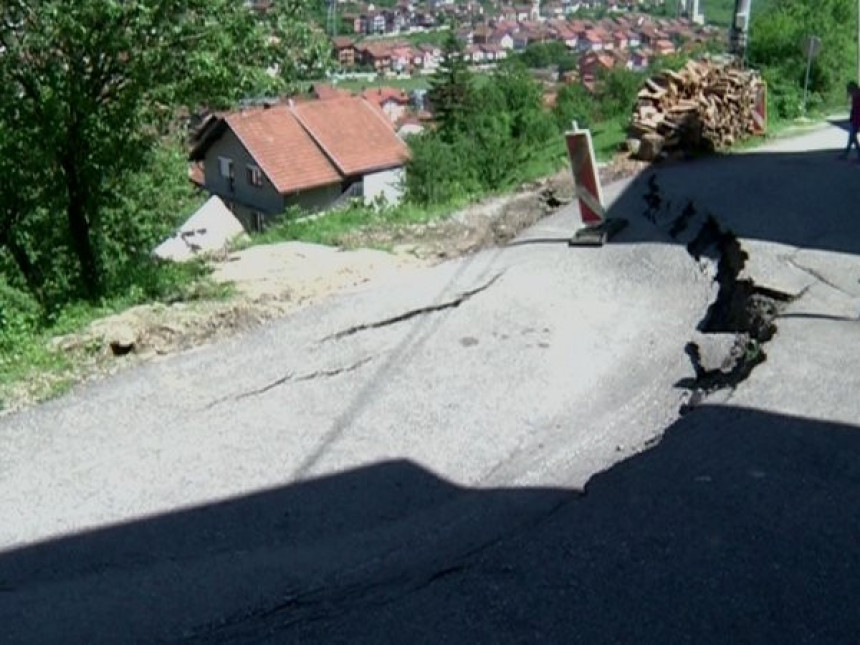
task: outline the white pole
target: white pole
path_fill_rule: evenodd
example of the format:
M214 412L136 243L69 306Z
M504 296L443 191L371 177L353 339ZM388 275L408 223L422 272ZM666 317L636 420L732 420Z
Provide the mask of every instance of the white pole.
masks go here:
M805 81L804 90L802 112L804 116L806 116L807 110L807 103L808 89L809 79L812 61L811 51L809 51L805 77Z

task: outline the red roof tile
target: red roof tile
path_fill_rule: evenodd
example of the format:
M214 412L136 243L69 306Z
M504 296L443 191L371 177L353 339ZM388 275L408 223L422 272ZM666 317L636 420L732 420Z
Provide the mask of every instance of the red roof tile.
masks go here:
M226 122L280 193L284 194L341 181L342 177L336 168L292 114L290 106L279 106L266 109L259 109L230 114L226 118ZM322 105L329 101L319 101L304 105Z
M391 100L404 105L408 104L409 98L404 90L393 87L378 87L364 90L361 95L369 101L380 107L382 107L386 102Z
M355 45L353 39L347 36L340 36L332 39L333 46L337 49L352 47Z
M341 99L296 105L291 111L312 136L314 140L344 175L352 175L402 165L409 159L408 148L396 135L384 114L365 100L357 99Z
M327 84L321 83L313 85L313 93L319 100L329 100L331 99L348 97L352 95L350 91L342 88L337 88Z

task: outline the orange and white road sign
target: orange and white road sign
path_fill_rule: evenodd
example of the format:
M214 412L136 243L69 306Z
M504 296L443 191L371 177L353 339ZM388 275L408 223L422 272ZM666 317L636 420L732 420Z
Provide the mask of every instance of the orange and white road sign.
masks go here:
M590 131L586 129L579 129L574 123L574 130L567 132L565 136L575 187L576 195L579 202L581 220L587 226L593 226L603 222L606 214L603 204L603 196Z
M608 240L626 227L628 222L622 218L607 218L600 179L590 131L581 129L574 123L574 129L566 133L566 141L583 227L576 231L569 241L569 246L603 246Z

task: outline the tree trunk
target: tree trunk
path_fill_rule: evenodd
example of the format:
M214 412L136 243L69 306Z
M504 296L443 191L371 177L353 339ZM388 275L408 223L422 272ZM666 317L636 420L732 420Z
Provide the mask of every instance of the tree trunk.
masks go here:
M73 153L64 159L63 166L65 174L68 201L67 210L68 223L74 250L80 266L82 282L85 294L91 299L98 297L101 293L100 273L90 234L90 223L87 217L87 197L85 188L78 174L78 169Z

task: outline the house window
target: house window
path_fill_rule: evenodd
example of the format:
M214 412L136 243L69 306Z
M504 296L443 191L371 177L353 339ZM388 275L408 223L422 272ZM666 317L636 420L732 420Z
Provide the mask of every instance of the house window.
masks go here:
M257 187L262 187L263 184L262 173L261 169L257 166L253 165L247 165L247 181L249 185Z
M251 224L255 232L261 232L264 230L265 222L265 215L258 211L251 211Z
M228 158L223 157L219 157L219 168L221 177L227 179L231 179L234 177L233 160Z

